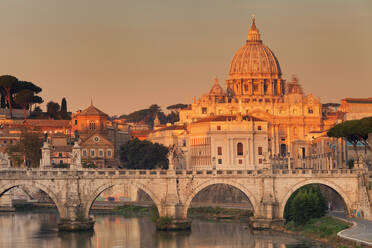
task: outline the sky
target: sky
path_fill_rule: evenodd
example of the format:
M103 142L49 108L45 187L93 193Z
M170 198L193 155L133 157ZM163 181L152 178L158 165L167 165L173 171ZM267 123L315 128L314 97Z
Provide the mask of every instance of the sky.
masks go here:
M92 99L95 106L110 115L119 115L146 108L155 103L165 108L175 103L191 103L193 96L199 97L210 90L216 75L224 87L228 75L230 63L234 54L246 41L253 13L256 17L256 25L260 31L262 40L274 53L278 59L285 79L290 80L292 75L296 75L305 92L321 98L321 102L338 102L345 97L372 97L372 0L366 0L202 0L4 0L0 0L0 75L10 74L21 80L34 82L43 89L41 94L45 102L52 101L60 102L66 96L69 112L89 107Z

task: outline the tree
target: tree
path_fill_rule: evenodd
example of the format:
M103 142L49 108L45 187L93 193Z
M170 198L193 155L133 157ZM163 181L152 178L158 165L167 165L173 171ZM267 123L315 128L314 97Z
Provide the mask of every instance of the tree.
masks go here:
M66 98L62 98L61 104L61 108L60 113L62 119L68 119L69 117L67 111L67 105Z
M351 143L355 151L356 156L358 153L358 143L362 143L365 148L365 153L367 149L371 149L370 145L368 142L368 134L372 132L372 117L367 117L369 118L365 118L357 120L352 120L346 121L336 125L330 129L327 133L328 137L343 138L350 143Z
M13 145L9 145L6 150L12 160L19 166L22 162L23 158L24 159L26 166L35 168L39 166L39 164L41 157L41 149L43 142L42 135L39 133L34 133L23 131L20 138L20 143Z
M297 224L302 225L309 221L311 219L315 218L319 218L325 215L327 210L327 202L320 190L320 188L314 185L309 185L303 187L296 191L292 195L289 199L285 207L284 217L288 221L293 221Z
M59 111L60 109L60 105L58 103L51 101L49 103L48 101L47 108L47 112L50 117L56 119Z
M32 103L34 98L34 93L30 90L26 89L21 91L15 96L15 101L17 105L21 106L24 111L24 118L25 120L27 116L26 113L26 108Z
M167 155L169 151L167 147L157 143L153 143L149 141L141 141L137 139L129 141L120 147L120 161L124 164L125 168L132 169L154 169L159 168L164 169L168 169L168 162Z
M41 135L38 133L25 132L27 131L23 132L22 132L20 140L21 148L22 148L22 152L25 158L26 165L34 168L39 166L39 164L41 157L41 149L43 144L43 140Z
M15 77L10 75L2 75L4 76L0 76L0 86L5 92L5 93L7 100L9 111L10 116L12 117L12 108L11 95L11 91L12 89L18 81L19 80Z
M169 110L175 110L184 109L188 107L190 105L184 104L179 103L177 104L171 105L166 108Z

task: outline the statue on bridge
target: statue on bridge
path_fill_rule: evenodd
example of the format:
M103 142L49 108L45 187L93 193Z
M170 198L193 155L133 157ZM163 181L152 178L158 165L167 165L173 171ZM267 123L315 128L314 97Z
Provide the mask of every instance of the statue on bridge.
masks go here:
M168 157L169 163L169 169L171 170L176 168L179 169L182 164L184 158L184 154L182 150L176 145L173 145L169 147Z

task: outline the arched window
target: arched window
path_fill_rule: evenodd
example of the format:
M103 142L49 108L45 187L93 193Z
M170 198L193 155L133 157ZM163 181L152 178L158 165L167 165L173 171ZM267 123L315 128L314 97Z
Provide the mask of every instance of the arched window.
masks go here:
M243 144L239 142L238 144L237 142L237 155L239 156L243 155Z
M89 129L91 130L95 130L96 127L95 122L91 121L90 123L89 121Z

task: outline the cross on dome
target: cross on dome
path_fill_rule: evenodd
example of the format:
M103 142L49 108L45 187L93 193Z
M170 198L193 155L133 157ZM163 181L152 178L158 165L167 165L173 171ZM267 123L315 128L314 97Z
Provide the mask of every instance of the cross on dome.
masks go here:
M260 35L259 31L256 26L255 23L255 16L253 13L252 18L252 24L248 34L248 41L260 41Z

